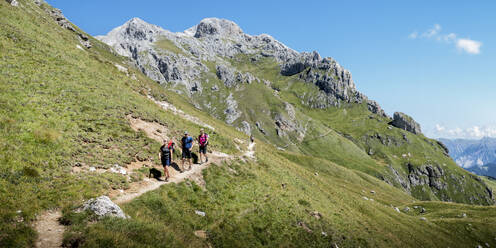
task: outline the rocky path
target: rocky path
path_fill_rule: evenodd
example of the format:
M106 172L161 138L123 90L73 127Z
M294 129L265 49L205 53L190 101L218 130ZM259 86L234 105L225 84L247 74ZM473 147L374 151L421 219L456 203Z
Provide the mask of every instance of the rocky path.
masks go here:
M38 234L37 240L34 247L43 248L48 248L59 247L62 245L63 235L66 227L60 224L59 219L61 216L61 212L57 210L52 211L48 211L44 212L41 216L39 216L37 221L34 227Z
M162 185L173 183L179 183L187 179L193 180L198 184L204 187L204 183L202 175L202 171L206 168L213 163L220 163L224 161L228 160L232 158L230 155L218 152L214 152L209 155L209 162L201 164L193 164L190 170L181 173L177 171L173 168L169 166L169 171L171 176L168 181L160 181L154 178L151 179L147 178L144 181L131 186L131 188L125 191L120 195L113 200L118 204L126 203L143 194L150 191L158 189ZM156 167L161 171L163 169Z

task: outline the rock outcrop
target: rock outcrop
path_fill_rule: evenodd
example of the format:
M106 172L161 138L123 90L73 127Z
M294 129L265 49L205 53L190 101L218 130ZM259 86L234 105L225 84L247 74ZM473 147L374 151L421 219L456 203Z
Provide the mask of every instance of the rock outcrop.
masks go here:
M238 130L248 135L251 135L251 128L250 124L246 121L242 121L241 125L243 126L237 128L237 130Z
M231 93L226 100L227 107L224 112L226 115L226 123L231 124L235 121L241 116L241 112L238 111L238 104L236 100L233 97L232 93Z
M441 177L445 175L444 171L441 167L437 166L429 165L423 165L419 167L416 167L408 163L408 167L409 173L408 178L411 186L413 187L418 186L427 185L434 188L438 190L446 189L447 184L442 181Z
M399 112L395 112L391 124L392 125L398 128L405 130L414 134L422 134L420 125L411 117L403 113Z
M367 103L368 109L373 113L386 117L387 115L375 101L370 100L364 95L358 92L350 72L346 70L332 58L323 58L315 51L311 53L304 52L289 58L281 65L281 74L285 76L291 76L299 73L299 78L309 83L316 85L326 95L319 102L318 108L326 108L330 106L339 106L343 103Z
M100 196L100 197L88 200L88 201L84 203L82 207L81 206L80 211L90 211L92 212L100 218L111 216L109 217L115 217L124 219L128 218L121 209L118 205L111 201L109 197L107 196Z

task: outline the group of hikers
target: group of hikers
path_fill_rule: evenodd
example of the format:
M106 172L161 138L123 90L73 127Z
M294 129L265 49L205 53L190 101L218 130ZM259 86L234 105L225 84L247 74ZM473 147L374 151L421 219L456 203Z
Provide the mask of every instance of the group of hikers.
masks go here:
M164 144L160 148L159 157L164 168L164 174L166 182L170 177L168 167L172 166L173 160L173 156L175 149L175 143L173 139L169 140L164 140ZM180 169L181 173L185 171L185 161L187 161L189 165L188 170L192 169L192 150L194 143L193 137L189 135L187 131L185 131L183 136L181 139L182 160L182 164ZM209 136L205 133L204 129L201 129L197 141L199 149L199 164L203 163L202 154L205 158L205 162L208 162L207 149L208 142Z

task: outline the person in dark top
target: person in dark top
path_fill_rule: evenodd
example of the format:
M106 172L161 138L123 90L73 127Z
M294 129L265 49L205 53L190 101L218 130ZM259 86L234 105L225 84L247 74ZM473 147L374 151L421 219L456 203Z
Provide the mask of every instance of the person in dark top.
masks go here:
M173 161L173 157L174 147L175 143L171 139L168 143L167 140L164 140L164 144L160 147L159 157L164 168L164 173L165 179L167 182L170 177L170 175L167 167L171 165Z
M205 133L203 128L200 130L200 134L198 137L199 150L200 160L200 164L203 164L202 153L204 157L205 156L206 161L204 162L208 162L207 150L208 140L208 134Z
M192 165L191 159L192 155L191 154L191 150L193 146L193 142L194 142L193 138L190 136L189 135L187 131L186 132L185 130L184 135L181 140L182 154L182 170L183 172L185 168L184 167L185 159L188 159L189 166L188 170L190 170Z

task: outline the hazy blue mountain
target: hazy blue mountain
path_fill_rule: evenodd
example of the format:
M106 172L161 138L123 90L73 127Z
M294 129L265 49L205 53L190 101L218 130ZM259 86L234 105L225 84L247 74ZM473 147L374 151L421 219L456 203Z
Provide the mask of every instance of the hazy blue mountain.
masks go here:
M481 166L475 166L468 169L469 171L479 175L489 176L495 178L496 178L496 163L491 163Z
M457 139L438 139L448 147L450 156L455 160L458 165L470 171L480 175L496 176L496 138L484 138L479 140Z

